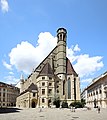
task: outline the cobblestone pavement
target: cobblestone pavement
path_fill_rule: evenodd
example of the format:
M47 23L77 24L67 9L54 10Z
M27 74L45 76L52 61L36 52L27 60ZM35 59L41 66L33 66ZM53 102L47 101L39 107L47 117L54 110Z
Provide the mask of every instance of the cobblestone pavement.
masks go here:
M1 113L0 116L0 120L107 120L107 109L101 109L101 111L99 114L96 109L88 110L81 109L77 109L75 110L77 111L73 112L69 109L56 109L58 108L50 109L51 108L47 109L45 108L40 111L40 109L38 108L31 108L33 109L29 108L31 109L26 109L18 110L18 112L6 113Z

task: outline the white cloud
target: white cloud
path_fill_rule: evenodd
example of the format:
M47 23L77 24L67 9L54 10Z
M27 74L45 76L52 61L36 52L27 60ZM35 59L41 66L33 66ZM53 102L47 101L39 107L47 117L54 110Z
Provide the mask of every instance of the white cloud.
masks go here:
M13 72L9 72L10 75L14 75L14 73Z
M9 54L10 60L10 66L15 66L15 68L19 71L21 71L25 73L26 74L30 74L33 69L45 58L56 45L57 41L56 37L52 36L49 32L43 32L45 33L40 33L38 37L38 42L36 46L31 45L29 42L25 41L23 41L14 48L13 48ZM67 46L67 56L74 65L73 65L75 70L83 80L84 77L86 77L88 78L83 81L87 81L87 79L90 81L89 76L90 75L94 74L97 70L100 70L103 66L102 57L100 56L95 56L91 57L87 54L79 54L80 50L81 50L78 45L72 46L69 49Z
M4 13L7 12L8 12L9 8L8 1L6 0L0 0L0 3L1 9Z
M12 70L12 66L8 64L4 61L3 60L3 64L7 69Z
M12 75L11 75L4 77L4 79L5 83L10 84L15 84L20 80L16 78Z
M84 77L85 76L86 77L93 74L97 71L99 70L104 66L102 61L102 57L101 56L97 56L91 57L87 54L83 54L85 55L79 55L77 58L77 62L74 66L74 67L77 72L78 74L79 72L80 77Z
M74 45L76 46L71 46L69 49L67 46L67 57L70 59L71 63L72 63L76 61L78 57L76 54L76 53L80 51L80 47L79 49L78 44Z
M75 45L73 50L76 52L76 51L80 51L81 50L78 45L77 43L76 45Z
M44 59L55 46L57 41L58 40L49 33L50 32L46 32L44 33L40 33L38 37L38 43L36 47L35 47L26 41L27 42L22 41L24 42L21 42L21 44L18 44L15 48L14 47L11 51L9 55L10 59L10 63L13 67L14 65L18 71L22 71L27 74L31 73L31 72L33 69L34 68Z
M67 48L67 55L71 62L72 63L74 63L73 68L74 66L75 71L78 73L81 78L84 77L88 77L89 75L93 75L95 72L99 70L104 66L102 61L102 57L100 56L95 56L91 57L87 54L78 54L78 51L79 53L81 49L79 47L77 43L75 46L71 46L71 48Z
M87 78L89 79L83 79L82 78L81 83L90 83L92 80L92 78Z

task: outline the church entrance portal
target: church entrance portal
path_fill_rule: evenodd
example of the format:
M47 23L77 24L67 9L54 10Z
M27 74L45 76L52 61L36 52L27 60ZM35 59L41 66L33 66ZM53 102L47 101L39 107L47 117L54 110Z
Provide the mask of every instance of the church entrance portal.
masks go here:
M34 98L32 101L32 108L36 108L37 102L36 98L35 100Z

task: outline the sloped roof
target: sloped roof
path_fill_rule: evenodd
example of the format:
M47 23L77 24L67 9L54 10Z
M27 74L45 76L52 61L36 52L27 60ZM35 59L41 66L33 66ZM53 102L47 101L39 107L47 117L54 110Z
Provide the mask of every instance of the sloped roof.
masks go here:
M0 82L0 86L3 87L14 89L20 90L19 89L18 87L14 87L16 86L12 84L11 85L3 82Z
M75 71L69 59L67 57L66 59L67 71L67 75L71 75L78 76L78 75Z
M48 55L39 65L35 68L34 72L37 71L37 70L42 63L44 63L44 62L53 52L53 51L57 49L57 45Z
M28 91L37 90L38 90L37 85L36 86L33 82L28 88Z
M54 76L54 73L49 63L47 62L42 69L39 74L39 76Z
M19 94L21 95L18 96L22 95L27 92L32 92L32 90L38 90L37 85L36 86L33 82L26 90Z

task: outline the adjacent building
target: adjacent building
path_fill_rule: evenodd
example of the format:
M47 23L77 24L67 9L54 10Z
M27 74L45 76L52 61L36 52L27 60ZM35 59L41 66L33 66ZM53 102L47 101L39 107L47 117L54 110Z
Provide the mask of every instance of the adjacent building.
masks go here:
M86 93L83 93L87 96L85 98L86 100L86 105L89 107L95 107L99 106L103 108L107 108L107 72L105 72L105 73L94 79L93 79L91 84L86 88L84 92Z
M24 79L23 75L21 78L20 85L21 86L20 90L20 94L17 98L17 107L24 107L29 108L34 107L32 108L39 107L51 107L49 106L53 105L53 101L56 99L60 99L61 103L62 102L66 100L68 103L69 104L74 101L80 101L80 80L79 76L75 71L70 61L66 56L66 43L67 33L66 29L62 28L59 28L57 31L57 44L56 46L49 54L34 70L29 76L27 79ZM41 52L40 54L42 54Z
M13 86L2 82L0 82L0 107L9 107L16 106L16 99L19 94L20 90L19 92L19 88Z

